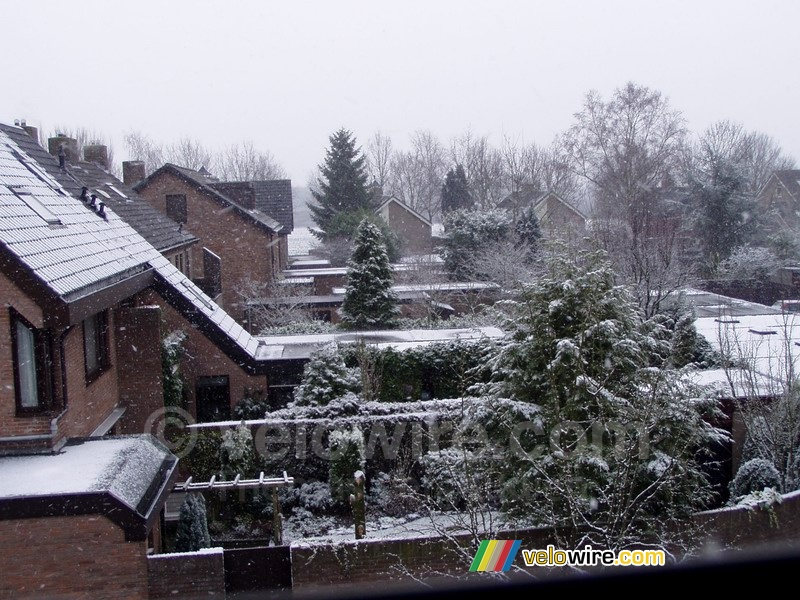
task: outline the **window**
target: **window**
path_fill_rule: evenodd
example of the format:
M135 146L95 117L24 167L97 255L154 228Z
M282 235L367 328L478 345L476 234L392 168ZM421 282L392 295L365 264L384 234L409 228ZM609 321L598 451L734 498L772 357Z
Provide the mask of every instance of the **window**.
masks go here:
M36 329L20 315L12 310L11 319L15 390L17 409L18 414L40 412L49 408L52 396L52 346L49 331Z
M185 262L184 253L180 252L174 256L174 264L177 269L186 275L185 266Z
M110 366L108 351L108 333L107 312L103 311L92 316L84 320L83 324L84 342L85 368L87 380L92 380L100 374Z
M166 208L167 216L178 223L187 223L187 209L186 196L181 194L175 194L173 195L166 195Z

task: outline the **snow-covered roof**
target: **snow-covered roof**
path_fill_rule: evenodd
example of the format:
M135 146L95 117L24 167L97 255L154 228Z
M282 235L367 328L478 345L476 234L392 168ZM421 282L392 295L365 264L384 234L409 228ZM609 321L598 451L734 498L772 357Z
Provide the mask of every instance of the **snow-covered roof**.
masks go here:
M440 283L420 284L400 284L391 286L392 291L396 293L423 292L458 292L481 291L499 289L497 284L489 282L438 282ZM333 287L331 291L335 295L344 295L347 288L339 287Z
M780 314L780 309L756 303L693 288L685 288L675 295L675 301L681 300L693 308L697 317L718 317L746 315Z
M0 130L0 243L31 271L36 279L62 298L74 298L146 270L149 262L158 252L107 206L104 217L88 205L78 201L25 152L4 131Z
M165 501L177 470L177 458L148 434L113 438L95 438L69 441L58 454L0 457L0 518L14 518L20 515L42 517L69 514L104 514L124 527L132 527L140 534L146 529Z
M694 322L698 333L704 337L714 349L734 360L742 363L755 372L783 381L789 374L789 369L796 373L800 367L800 314L792 313L744 315L699 318Z
M687 377L693 384L710 387L719 398L733 398L737 399L754 398L765 398L779 394L782 389L781 383L770 377L741 368L733 368L727 369L720 368L716 369L700 370L690 372Z
M503 332L495 327L479 327L473 328L427 330L423 329L399 331L395 330L364 332L349 332L308 335L257 337L260 344L258 352L276 358L307 358L313 352L331 343L342 344L362 341L378 348L393 348L401 351L438 342L453 341L474 341L486 339L496 339L503 336Z

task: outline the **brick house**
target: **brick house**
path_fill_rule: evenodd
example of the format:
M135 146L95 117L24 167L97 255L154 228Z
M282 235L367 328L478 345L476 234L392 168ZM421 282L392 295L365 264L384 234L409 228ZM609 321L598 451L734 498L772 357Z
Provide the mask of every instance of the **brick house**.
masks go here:
M254 287L270 285L288 265L288 235L293 228L291 180L239 182L219 182L205 172L167 164L136 184L133 188L157 210L175 220L182 223L200 239L200 246L192 248L190 260L190 277L231 314L241 322L246 316L244 298L252 295Z
M757 201L758 213L763 220L766 233L771 234L788 231L800 231L800 170L775 170L757 195Z
M80 198L81 193L94 194L97 202L102 201L185 274L190 274L190 248L198 243L198 238L189 232L182 224L175 222L153 208L128 185L108 172L108 147L101 145L84 146L82 160L78 157L72 158L73 152L64 152L63 167L57 161L44 159L42 155L45 151L33 139L23 140L25 136L15 135L14 128L6 128L6 132L73 195ZM62 136L49 139L47 151L57 159L63 148L75 147L76 140Z
M542 233L548 237L567 236L575 232L584 232L587 224L587 217L578 209L554 192L538 190L530 186L523 186L520 190L512 193L507 196L498 204L498 208L509 210L515 220L523 209L532 206L539 222Z
M177 472L177 459L150 435L100 439L105 433L143 432L145 416L163 404L160 373L160 325L157 311L130 300L149 285L149 260L165 258L99 202L94 208L74 198L7 134L0 130L0 288L5 305L0 314L0 489L0 596L86 596L111 590L132 598L147 598L146 559L148 547L159 548L159 516Z
M383 218L391 230L398 238L402 255L423 255L430 254L433 248L432 239L432 223L423 216L394 196L384 197L375 213Z

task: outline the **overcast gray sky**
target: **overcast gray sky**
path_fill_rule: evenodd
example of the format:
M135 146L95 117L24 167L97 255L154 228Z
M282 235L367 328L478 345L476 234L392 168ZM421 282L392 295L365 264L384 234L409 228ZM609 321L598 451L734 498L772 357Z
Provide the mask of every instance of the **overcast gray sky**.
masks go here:
M692 131L699 131L717 119L730 118L773 136L787 152L800 160L800 77L797 64L800 47L800 1L722 1L572 0L526 1L273 1L75 0L69 1L5 0L2 11L0 120L9 124L19 117L50 132L56 125L83 126L106 133L114 143L117 161L124 159L123 133L136 129L166 143L188 135L215 149L244 139L273 154L297 185L305 185L309 174L323 158L330 133L343 126L354 131L361 143L379 129L402 148L413 131L428 128L445 141L469 128L476 134L489 134L496 143L505 134L545 145L570 125L588 90L596 89L605 97L630 80L661 91L685 116Z

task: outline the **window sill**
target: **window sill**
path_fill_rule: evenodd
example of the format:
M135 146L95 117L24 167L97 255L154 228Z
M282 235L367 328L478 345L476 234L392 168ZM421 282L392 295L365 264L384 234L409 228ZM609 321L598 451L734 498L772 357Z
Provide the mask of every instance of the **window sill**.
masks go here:
M85 382L87 387L102 377L103 374L112 369L112 364L107 364L90 373L85 373Z

